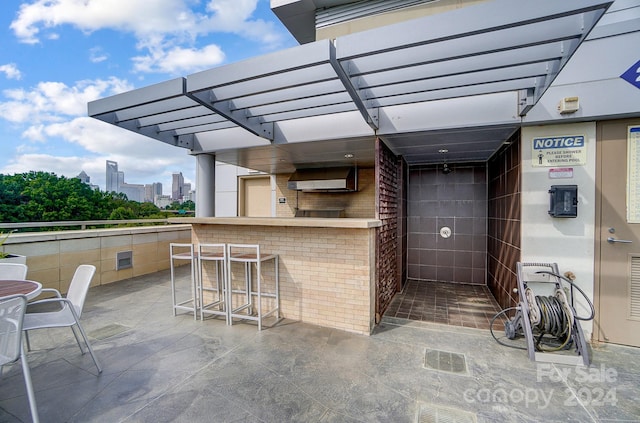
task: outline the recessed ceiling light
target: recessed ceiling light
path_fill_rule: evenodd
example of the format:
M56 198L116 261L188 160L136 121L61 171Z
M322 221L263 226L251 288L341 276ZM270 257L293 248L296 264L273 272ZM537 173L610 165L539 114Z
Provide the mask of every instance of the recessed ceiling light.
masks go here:
M450 151L447 149L441 149L437 151L439 151L439 153L447 153Z
M350 153L348 153L343 156L348 159L355 157L354 156L354 155Z

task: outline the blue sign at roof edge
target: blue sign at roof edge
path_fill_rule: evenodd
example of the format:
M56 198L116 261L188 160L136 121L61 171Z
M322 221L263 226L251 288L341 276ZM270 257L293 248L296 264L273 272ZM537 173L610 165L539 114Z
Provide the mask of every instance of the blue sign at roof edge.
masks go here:
M640 60L639 60L620 76L623 79L636 87L640 89Z

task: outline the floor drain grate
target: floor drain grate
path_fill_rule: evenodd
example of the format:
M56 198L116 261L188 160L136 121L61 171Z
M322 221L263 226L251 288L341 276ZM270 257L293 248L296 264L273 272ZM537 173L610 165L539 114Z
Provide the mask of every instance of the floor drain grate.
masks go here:
M463 354L454 353L437 350L426 350L425 354L424 367L427 368L453 373L466 373L467 371L466 361Z
M448 408L425 404L420 406L420 407L416 422L417 423L477 423L476 414L461 410Z
M88 333L89 336L95 339L101 340L120 334L132 328L117 323L113 323L108 325L101 328L96 329Z

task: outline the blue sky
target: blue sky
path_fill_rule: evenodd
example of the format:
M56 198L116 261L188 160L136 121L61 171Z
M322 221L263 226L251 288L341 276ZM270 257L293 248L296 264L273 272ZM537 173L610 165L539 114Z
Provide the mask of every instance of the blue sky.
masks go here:
M269 9L269 0L46 0L25 1L5 0L0 3L0 162L0 174L10 174L39 170L74 177L83 170L104 190L105 160L116 160L128 183L162 182L164 193L171 193L171 173L180 171L195 187L195 160L186 150L166 145L87 117L86 102L118 93L296 45L295 41Z

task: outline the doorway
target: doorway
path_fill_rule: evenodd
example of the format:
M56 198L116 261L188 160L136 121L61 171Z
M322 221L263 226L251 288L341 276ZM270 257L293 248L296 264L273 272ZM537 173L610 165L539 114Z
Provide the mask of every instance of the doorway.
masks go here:
M238 215L248 217L269 217L272 215L271 208L271 180L270 176L264 176L248 176L239 178L239 204Z
M595 269L596 278L597 320L595 330L598 340L613 343L640 347L640 119L630 120L599 122L597 126L597 180L596 247Z

